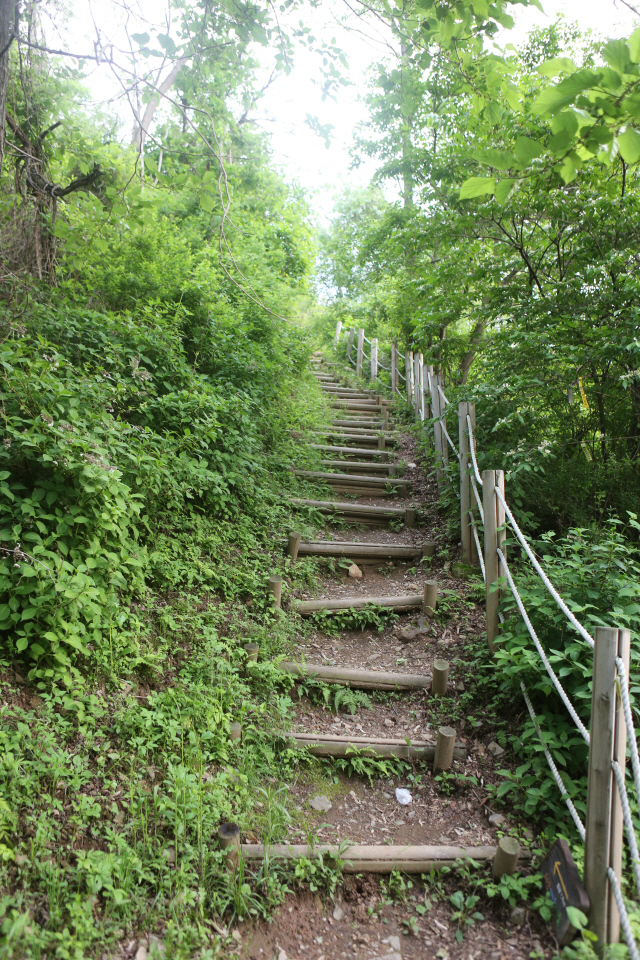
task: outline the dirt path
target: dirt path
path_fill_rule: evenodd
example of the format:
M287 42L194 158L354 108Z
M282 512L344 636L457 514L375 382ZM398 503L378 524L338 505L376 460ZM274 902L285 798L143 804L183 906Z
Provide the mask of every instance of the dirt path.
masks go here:
M345 761L321 785L327 809L316 811L309 804L320 794L317 780L303 773L289 791L299 821L292 823L288 841L302 844L311 827L321 842L400 845L449 844L464 846L495 845L506 831L518 836L525 847L534 837L526 825L493 808L485 786L500 779L497 772L511 761L495 738L491 724L482 719L474 693L477 678L470 674L470 651L481 639L484 628L483 610L472 585L451 575L452 564L459 558L458 546L450 542L436 508L437 487L418 457L412 435L403 432L395 456L408 464L403 476L412 481L412 496L359 499L370 505L418 507L420 519L416 529L327 527L316 539L415 546L432 539L437 543L436 555L431 560L362 565L362 579L351 579L345 571L331 572L326 564L320 591L300 599L357 597L421 593L426 579L438 580L439 608L435 618L405 612L384 628L336 632L318 627L297 647L297 659L312 665L364 668L430 676L435 657L450 661L449 694L440 700L425 692L371 694L371 706L336 713L303 695L298 706L296 733L431 740L443 722L455 726L458 740L466 746L466 759L456 760L448 776L436 780L427 764L414 764L412 772L369 778L359 774ZM241 953L246 959L329 960L334 957L381 958L512 958L549 957L556 951L553 937L535 915L482 895L474 908L484 917L464 926L464 938L459 943L451 896L461 889L465 896L473 892L475 870L470 876L456 873L434 873L424 881L418 876L347 875L332 900L310 892L288 897L270 924L259 924L245 940ZM403 807L396 798L396 788L409 789L413 802ZM489 865L479 871L488 878Z

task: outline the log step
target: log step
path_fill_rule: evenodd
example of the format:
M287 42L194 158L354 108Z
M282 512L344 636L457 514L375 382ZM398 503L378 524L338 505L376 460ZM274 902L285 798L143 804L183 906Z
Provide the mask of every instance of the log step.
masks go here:
M364 412L381 412L384 408L384 406L372 403L349 401L337 401L330 404L331 408L338 409L356 410Z
M398 518L405 519L406 509L393 507L381 507L331 501L321 501L299 498L292 498L288 501L295 506L310 506L324 513L335 513L355 516L370 517L378 519L389 519Z
M436 752L435 742L415 741L408 743L404 740L389 740L385 738L333 736L311 733L293 733L290 738L297 747L305 747L313 757L348 757L354 750L359 750L367 756L385 758L395 757L399 760L433 760ZM467 749L464 743L457 742L453 749L454 760L467 760Z
M320 444L313 444L309 444L310 449L314 449L319 451L333 453L340 453L351 456L360 456L370 458L380 457L383 460L389 460L391 453L387 450L375 450L364 448L359 448Z
M299 543L298 556L347 557L356 561L361 560L373 562L379 559L386 559L409 560L423 558L423 547L380 544L366 544L354 542L324 541L303 541Z
M332 435L342 434L350 436L361 436L370 438L376 440L380 436L384 436L387 441L396 440L393 431L386 430L383 426L379 428L366 425L362 426L348 426L338 423L338 425L330 424L323 424L317 427L314 431L316 433L326 433Z
M371 463L354 461L321 459L320 463L322 466L334 468L349 472L354 471L361 473L367 473L382 474L394 477L396 468L392 463Z
M404 873L415 874L434 872L446 866L455 868L456 862L468 858L481 862L493 860L497 848L493 846L462 847L450 845L431 845L427 846L407 845L362 845L340 846L332 844L273 844L268 847L268 856L290 860L302 858L306 859L331 856L339 859L344 873L365 873L388 874L396 870ZM246 860L260 860L266 855L262 844L242 844L241 849Z
M411 484L407 480L389 477L376 477L354 474L346 474L292 469L291 471L294 475L323 481L332 484L339 484L344 487L351 484L365 486L372 489L385 490L387 486L404 491L410 489Z
M283 672L299 677L314 676L323 681L360 689L393 690L403 690L430 689L432 681L430 677L418 675L320 665L307 663L301 664L294 662L280 662L279 667ZM348 738L339 736L331 738L340 741ZM362 742L369 743L371 739L363 738ZM404 740L398 742L398 744L405 744Z
M329 613L353 609L361 609L371 604L397 610L404 610L421 609L423 605L423 596L421 592L408 595L373 597L348 597L337 599L324 599L304 601L296 600L292 601L292 609L303 616L308 616L321 611L325 611Z

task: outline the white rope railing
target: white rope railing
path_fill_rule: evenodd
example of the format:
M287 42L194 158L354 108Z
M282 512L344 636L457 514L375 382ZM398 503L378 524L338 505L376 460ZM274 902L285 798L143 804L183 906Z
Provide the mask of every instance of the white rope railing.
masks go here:
M475 451L475 445L470 416L467 413L467 423L469 439L469 446L476 480L482 487L483 482L478 468Z
M443 432L449 444L456 455L460 460L460 455L456 447L450 437L448 433L445 425L443 420L439 420L440 425Z
M621 700L623 708L627 731L627 736L629 744L632 770L637 800L640 804L640 762L635 731L634 727L625 667L624 663L620 657L616 657L616 663Z
M482 503L480 499L475 479L472 474L470 478L472 488L476 501L481 519L481 520L484 525L484 512Z
M548 764L563 799L568 808L577 830L583 842L585 841L586 833L584 825L569 795L548 749L543 739L541 731L537 723L535 713L525 687L521 681L520 686L533 724L543 749Z
M501 503L519 541L547 589L566 616L579 633L589 644L593 648L595 644L594 640L570 610L551 583L538 561L521 531L498 486L493 489Z
M399 369L397 371L398 376L404 381L406 382L406 376L403 375Z
M590 741L589 733L575 710L554 671L547 657L528 616L512 577L502 550L498 548L497 553L506 575L509 585L531 638L550 678L579 731L588 745Z
M607 870L607 875L619 911L621 924L628 949L632 960L640 960L640 955L634 938L625 904L620 889L617 878L613 870L610 866Z
M438 383L437 387L438 391L444 402L447 406L450 402L446 397L442 389Z
M631 860L638 893L640 896L640 856L638 850L637 842L623 773L618 763L614 760L611 765L618 789L623 813L623 820L631 854Z
M472 526L472 530L476 546L478 558L481 568L483 579L486 583L486 571L484 561L483 552L481 548L474 515L470 509L469 513L470 521Z

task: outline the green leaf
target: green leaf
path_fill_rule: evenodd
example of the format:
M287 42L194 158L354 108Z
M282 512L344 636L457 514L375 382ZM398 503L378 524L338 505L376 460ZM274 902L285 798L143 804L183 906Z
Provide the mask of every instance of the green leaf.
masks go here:
M199 196L199 202L201 209L207 212L213 211L215 206L215 200L209 195L204 193Z
M543 90L532 106L532 112L542 116L555 114L564 107L570 105L580 93L596 85L598 78L592 71L580 70L556 85Z
M469 199L480 197L489 194L493 194L495 187L495 178L472 177L465 181L460 188L459 196L460 200Z
M532 160L538 158L543 154L544 150L543 146L538 142L528 137L521 136L516 139L515 150L516 157L521 166L528 166Z
M588 924L588 918L583 912L573 906L567 905L565 909L571 925L577 930L582 930Z
M624 73L631 62L631 53L629 48L624 40L609 40L602 50L602 56L609 65L617 71Z
M625 162L631 164L636 163L640 158L640 133L632 128L628 128L617 136L617 143L620 154Z
M148 43L150 38L148 33L137 33L131 35L133 40L140 45L144 45Z
M570 58L562 57L558 57L544 62L537 67L537 72L544 76L553 77L562 72L567 73L572 73L577 69L576 65Z
M640 63L640 28L637 28L628 39L630 57L633 63Z
M519 183L519 181L514 179L503 179L497 183L495 190L495 196L497 201L503 206L512 195L516 187Z
M474 159L483 164L485 164L500 170L506 170L515 165L515 158L511 153L495 149L483 149L474 153Z

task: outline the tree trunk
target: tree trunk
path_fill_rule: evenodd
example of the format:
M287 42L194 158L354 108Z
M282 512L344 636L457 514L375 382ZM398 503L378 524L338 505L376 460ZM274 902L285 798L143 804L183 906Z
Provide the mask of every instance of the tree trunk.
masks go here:
M6 105L8 81L9 48L14 37L17 32L17 24L19 13L19 7L15 0L0 0L0 172L1 172L5 149L6 113Z

